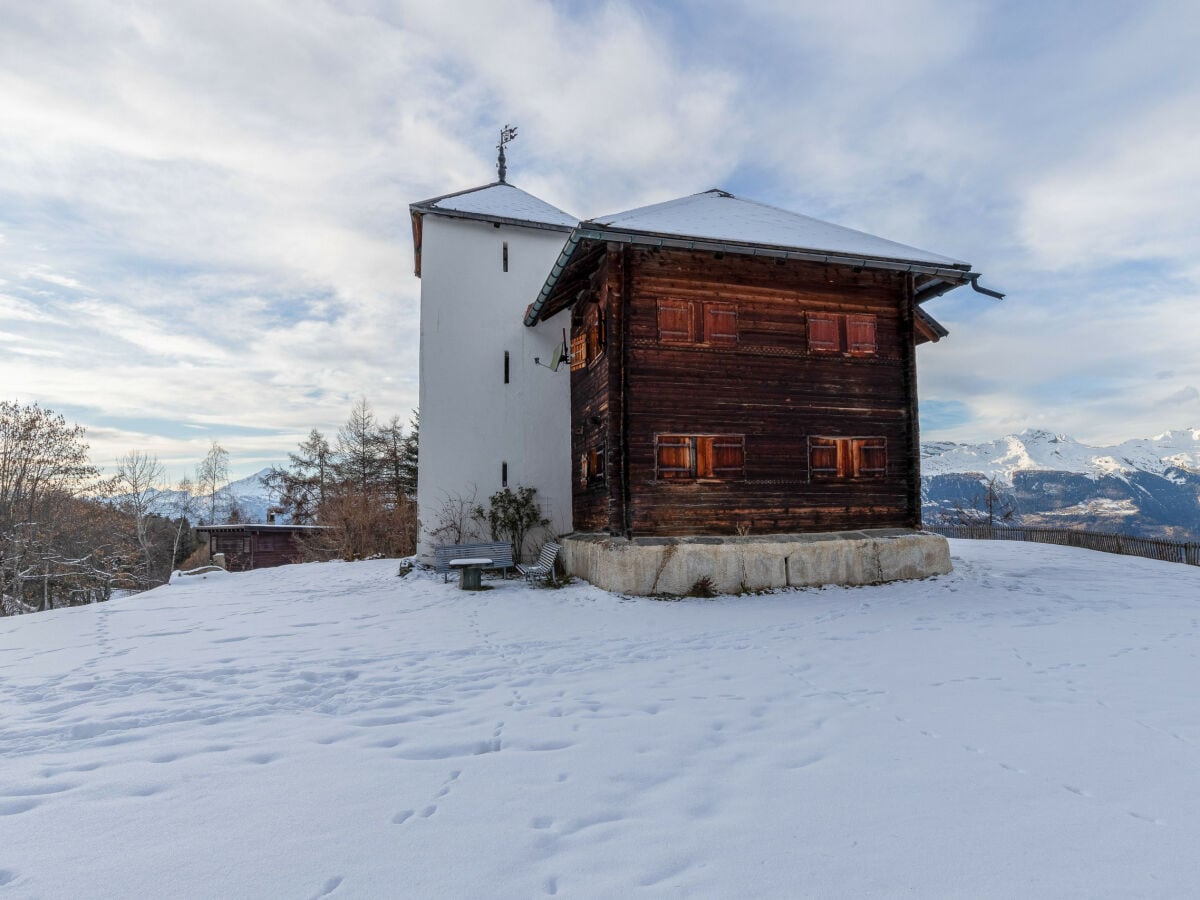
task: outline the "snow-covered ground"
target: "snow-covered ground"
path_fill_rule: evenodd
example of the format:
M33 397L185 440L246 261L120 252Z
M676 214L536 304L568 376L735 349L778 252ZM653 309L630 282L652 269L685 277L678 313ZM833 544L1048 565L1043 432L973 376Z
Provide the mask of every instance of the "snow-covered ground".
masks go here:
M1025 543L953 542L955 573L923 583L674 602L623 598L584 586L533 590L514 580L474 594L420 573L397 579L394 562L332 563L190 579L108 604L0 620L0 897L633 897L1191 897L1200 881L1200 569Z

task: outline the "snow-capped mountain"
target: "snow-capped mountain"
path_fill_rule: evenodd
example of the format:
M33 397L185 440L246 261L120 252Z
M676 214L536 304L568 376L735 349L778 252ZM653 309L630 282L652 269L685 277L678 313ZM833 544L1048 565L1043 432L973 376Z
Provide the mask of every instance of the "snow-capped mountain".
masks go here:
M230 483L217 497L215 521L220 524L229 520L232 510L236 507L239 520L245 522L266 522L267 512L273 501L261 480L271 469L265 468L256 473ZM163 490L155 493L154 509L160 514L172 518L186 514L192 522L208 518L208 496L191 495L190 503L188 495L178 490ZM118 503L122 498L115 498Z
M1015 524L1055 527L1078 527L1148 536L1194 539L1200 536L1200 427L1165 432L1154 437L1128 440L1113 446L1088 446L1066 435L1039 430L1028 430L981 444L926 442L922 449L924 519L929 524L945 521L978 506L982 485L993 477L1006 502L1016 508Z
M1128 440L1113 446L1090 446L1065 435L1039 430L1028 430L983 444L962 444L950 442L926 442L922 448L922 473L926 476L943 474L976 472L1012 484L1014 472L1036 470L1074 473L1094 476L1148 472L1163 475L1172 467L1200 472L1200 427L1166 432L1152 438Z

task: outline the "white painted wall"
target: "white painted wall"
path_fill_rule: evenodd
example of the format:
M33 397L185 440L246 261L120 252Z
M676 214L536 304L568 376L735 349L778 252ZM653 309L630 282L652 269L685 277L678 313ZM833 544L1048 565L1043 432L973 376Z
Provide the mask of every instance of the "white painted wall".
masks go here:
M521 324L526 308L536 297L565 242L568 233L425 214L423 223L422 244L420 373L420 451L418 487L421 526L418 555L431 559L439 508L447 496L476 494L482 506L501 486L501 465L508 462L508 487L535 486L543 512L557 535L571 531L569 366L563 365L557 373L533 364L536 356L546 363L562 339L562 320L529 328ZM503 383L504 351L510 353L510 383ZM508 241L509 271L502 271L502 245Z

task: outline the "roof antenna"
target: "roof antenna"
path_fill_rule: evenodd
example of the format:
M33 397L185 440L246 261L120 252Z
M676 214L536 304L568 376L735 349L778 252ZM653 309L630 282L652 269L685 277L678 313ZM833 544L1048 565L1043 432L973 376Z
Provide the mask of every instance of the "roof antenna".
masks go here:
M506 183L506 168L505 145L517 137L517 127L506 124L502 129L500 135L500 139L497 147L499 151L498 166L499 183Z

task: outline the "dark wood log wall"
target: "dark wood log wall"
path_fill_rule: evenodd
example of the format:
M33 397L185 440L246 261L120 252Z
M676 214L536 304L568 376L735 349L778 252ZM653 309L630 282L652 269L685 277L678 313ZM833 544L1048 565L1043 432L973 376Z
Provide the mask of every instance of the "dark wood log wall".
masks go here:
M603 354L572 372L575 530L639 535L807 532L877 527L918 527L920 523L911 284L908 275L748 256L609 245L572 313L572 337L588 329L595 315L604 319L607 340ZM657 434L745 435L745 478L735 480L657 481L654 442ZM809 470L808 437L884 437L887 442L887 474L881 478L814 480ZM667 343L659 339L659 299L737 306L737 342ZM875 316L877 351L867 356L810 352L807 316L809 312ZM603 477L582 479L581 460L597 444L606 451Z
M257 531L249 531L241 533L217 532L210 534L210 553L224 553L226 557L226 566L229 571L241 571L278 566L303 561L303 550L297 541L297 536L291 532L265 533Z

